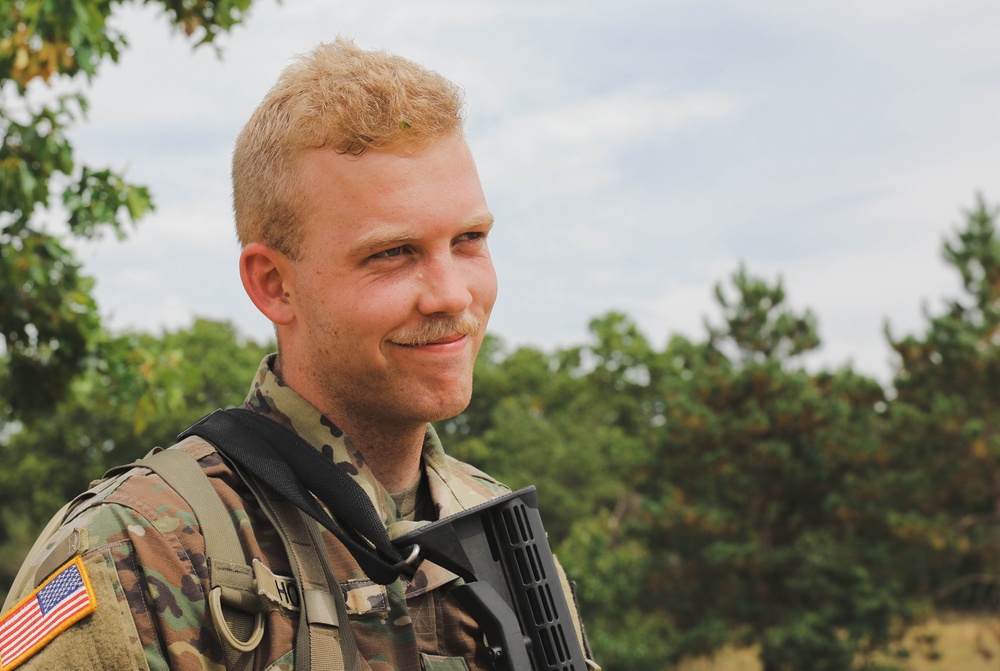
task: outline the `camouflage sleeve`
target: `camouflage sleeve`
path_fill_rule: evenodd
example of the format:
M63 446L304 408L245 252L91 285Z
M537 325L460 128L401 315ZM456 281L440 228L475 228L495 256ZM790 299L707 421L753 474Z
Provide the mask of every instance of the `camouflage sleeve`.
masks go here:
M153 475L135 475L124 480L103 502L88 506L64 525L34 561L38 567L58 566L63 558L80 554L97 602L96 611L61 632L24 662L20 669L115 669L163 671L224 670L223 653L208 612L205 594L207 583L203 538L195 531L194 516L179 497ZM72 533L79 540L68 550L63 540Z
M29 640L30 648L21 643L21 639L31 638L31 630L12 626L5 634L0 649L0 668L7 669L17 667L20 671L106 669L129 671L150 669L140 644L136 628L108 555L99 553L89 553L76 568L91 589L87 597L90 612L80 619L72 618L66 621L67 626L36 642ZM36 598L35 593L29 592L25 601L15 606L5 618L13 616L15 625L20 612L28 611ZM75 565L72 560L54 574L57 580Z

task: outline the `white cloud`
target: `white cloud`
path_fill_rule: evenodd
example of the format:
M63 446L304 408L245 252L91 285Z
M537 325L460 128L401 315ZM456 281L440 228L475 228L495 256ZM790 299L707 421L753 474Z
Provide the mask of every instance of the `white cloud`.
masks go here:
M684 129L733 117L739 112L740 104L730 96L716 92L700 92L669 98L644 90L630 90L565 102L559 106L533 110L510 116L473 139L475 148L488 167L483 173L487 183L514 190L521 196L530 196L533 188L537 198L569 197L620 183L622 154L638 144L654 145L663 142Z

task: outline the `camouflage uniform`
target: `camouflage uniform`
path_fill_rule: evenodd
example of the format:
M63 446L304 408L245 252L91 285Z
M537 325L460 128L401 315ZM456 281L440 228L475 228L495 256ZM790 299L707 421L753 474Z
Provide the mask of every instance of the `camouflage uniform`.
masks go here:
M188 671L224 668L224 653L207 607L208 573L206 569L204 539L189 506L156 475L141 467L108 481L56 535L34 562L41 563L73 530L98 601L97 611L63 632L23 664L20 669L138 669ZM362 658L362 667L374 671L473 671L490 669L477 625L441 589L456 576L425 561L412 581L381 586L367 579L347 550L324 530L326 546L346 597L350 625ZM291 428L357 480L370 497L394 538L420 524L399 520L392 498L373 476L362 455L342 432L292 389L284 386L271 370L271 357L263 361L246 402L248 407ZM258 558L277 576L293 575L278 532L266 521L245 484L205 442L191 438L173 449L186 449L196 457L231 516L248 558ZM508 492L506 487L472 467L446 456L433 429L429 425L423 447L423 466L430 494L440 518ZM267 612L264 638L256 652L255 669L271 671L293 669L297 613L282 607Z

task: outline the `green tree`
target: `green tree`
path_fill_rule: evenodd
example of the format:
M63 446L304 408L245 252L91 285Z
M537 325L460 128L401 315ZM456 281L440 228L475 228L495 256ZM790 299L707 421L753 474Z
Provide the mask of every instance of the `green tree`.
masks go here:
M710 653L725 644L759 645L765 670L856 668L895 637L897 617L907 611L890 571L883 511L876 505L871 481L883 458L876 407L885 402L880 385L847 369L811 374L798 359L819 344L814 316L787 308L783 286L751 277L741 268L733 277L734 299L718 286L716 294L724 315L721 325L709 325L705 344L675 336L660 355L645 358L644 375L630 374L609 385L626 384L628 377L646 379L634 427L645 427L635 495L619 517L608 511L574 527L570 564L589 578L583 605L597 614L593 627L608 669L654 668L687 656Z
M120 172L79 163L67 131L86 111L85 85L106 61L118 61L127 39L107 23L114 9L132 0L10 0L0 8L0 150L0 425L15 419L31 421L64 395L73 376L80 371L100 332L100 316L91 294L93 281L84 275L65 238L91 239L109 231L123 238L129 227L153 207L148 189L128 183ZM201 44L209 43L244 19L252 0L146 0L163 6L168 21ZM58 94L44 84L58 82Z
M742 264L732 277L735 298L727 296L722 284L717 284L714 293L723 314L723 324L716 326L706 323L710 345L718 349L726 349L727 344L732 351L729 356L744 366L753 362L793 363L799 355L815 349L820 345L815 316L808 310L799 315L783 307L786 296L781 279L772 285L765 280L748 275Z
M905 566L914 591L945 606L1000 610L1000 236L997 229L998 211L981 197L966 215L965 225L944 242L943 259L961 275L963 294L947 301L939 315L927 312L928 324L925 333L894 339L887 328L887 337L898 358L894 384L897 396L890 408L890 444L894 461L886 491L898 502L895 532L908 559Z
M688 656L713 652L724 644L759 645L765 669L850 669L866 665L872 653L889 645L908 613L887 543L887 520L875 477L887 460L880 433L884 394L879 384L847 369L813 374L803 368L800 357L819 345L814 316L789 309L782 286L752 277L742 268L733 276L731 290L716 289L723 318L701 343L675 336L663 351L656 351L626 315L610 313L591 322L589 343L547 354L526 347L507 354L495 339L488 342L477 368L474 400L466 414L442 425L452 449L515 486L537 485L546 523L568 573L580 583L581 604L598 657L608 671L665 667Z
M635 432L626 431L614 418L621 412L615 405L624 403L622 396L595 384L580 362L598 347L572 348L548 354L527 346L505 355L498 339L490 338L476 366L473 402L463 414L442 424L449 452L483 468L516 489L534 483L538 488L547 528L553 538L564 538L577 520L592 517L599 509L613 508L633 480L639 448ZM598 338L606 322L594 319L590 327Z
M249 375L274 346L241 338L230 323L199 319L190 327L157 335L126 333L101 341L102 357L89 359L86 369L75 377L68 392L42 422L25 425L3 437L0 462L0 586L9 585L38 530L62 504L87 488L88 484L112 466L134 460L158 445L166 447L174 442L179 431L214 409L240 405L249 389Z

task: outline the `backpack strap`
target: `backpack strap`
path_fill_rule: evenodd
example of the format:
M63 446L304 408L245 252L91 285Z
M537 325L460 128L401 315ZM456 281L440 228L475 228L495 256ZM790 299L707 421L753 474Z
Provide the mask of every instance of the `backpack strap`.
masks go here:
M253 666L254 651L262 639L264 630L264 618L254 580L254 572L248 565L231 517L195 457L181 448L153 452L132 465L152 470L189 505L198 521L205 543L205 553L210 577L209 610L222 641L226 659L226 667L231 671L249 671ZM183 441L180 445L196 438Z
M302 599L295 648L296 669L306 671L362 671L361 658L349 624L344 594L334 574L320 527L298 507L237 464L228 461L257 499L262 511L277 531L286 551ZM243 551L230 516L192 454L180 449L159 451L136 463L157 472L194 509L205 538L212 588L212 614L221 633L226 636L225 624L253 649L259 641L248 640L246 612L260 612L259 586L255 585L253 570L246 566ZM237 431L240 435L215 436L216 440L254 440L253 430L240 427ZM226 456L211 443L199 437L191 436L181 442L198 441L207 453L214 452ZM220 621L218 603L220 597L222 603L237 607L239 611L225 610L225 622ZM243 628L237 632L230 620L230 614L244 616ZM250 669L229 663L230 651L227 647L227 669ZM262 627L255 627L255 632L262 632Z
M344 595L334 574L320 529L304 512L282 496L236 466L237 471L256 497L265 515L277 530L285 548L301 597L301 611L295 649L295 669L305 671L362 671L360 655L349 624Z
M344 545L367 576L375 582L385 585L395 582L403 573L412 577L412 568L389 539L384 520L363 488L348 474L300 436L282 425L247 408L233 408L208 414L183 432L180 438L196 435L216 445L220 453L241 469L241 473L252 477L281 495L318 522Z
M254 651L263 633L263 616L253 569L248 566L232 520L194 455L183 449L157 450L133 464L115 470L139 466L153 470L192 507L204 535L211 589L209 598L211 613L224 643L228 670L249 671L252 667ZM301 612L295 647L296 669L319 671L362 671L360 655L349 625L345 599L332 568L319 527L291 502L230 462L260 504L262 511L278 532L287 553L301 597ZM197 436L188 436L178 446L195 440L202 445L195 451L201 456L218 451L213 444ZM252 621L248 613L257 613Z
M156 448L142 459L111 469L84 494L67 504L54 516L36 543L15 580L14 586L33 577L27 568L36 569L31 559L41 551L59 528L85 509L101 492L127 476L137 466L155 473L191 507L205 541L205 554L210 577L209 610L222 640L228 671L251 671L255 650L262 638L264 618L254 571L248 564L233 521L207 476L198 463L198 459L218 450L212 443L193 435L183 440L172 449ZM287 553L301 597L301 611L295 646L296 669L308 671L362 671L362 661L350 627L344 594L334 573L320 527L293 503L240 467L230 462L257 499L262 511L278 532ZM8 599L13 598L17 590L11 589Z
M247 564L242 545L236 533L233 521L207 476L198 463L198 459L216 451L214 445L193 436L177 444L192 450L156 448L142 459L110 469L101 480L93 482L90 489L62 507L47 524L24 561L6 600L12 604L27 586L36 585L70 556L86 550L86 528L75 529L69 523L104 493L118 484L135 468L144 468L155 473L190 506L198 522L204 539L210 586L208 598L209 611L220 635L228 671L249 671L253 668L254 652L263 637L264 617L252 570Z

